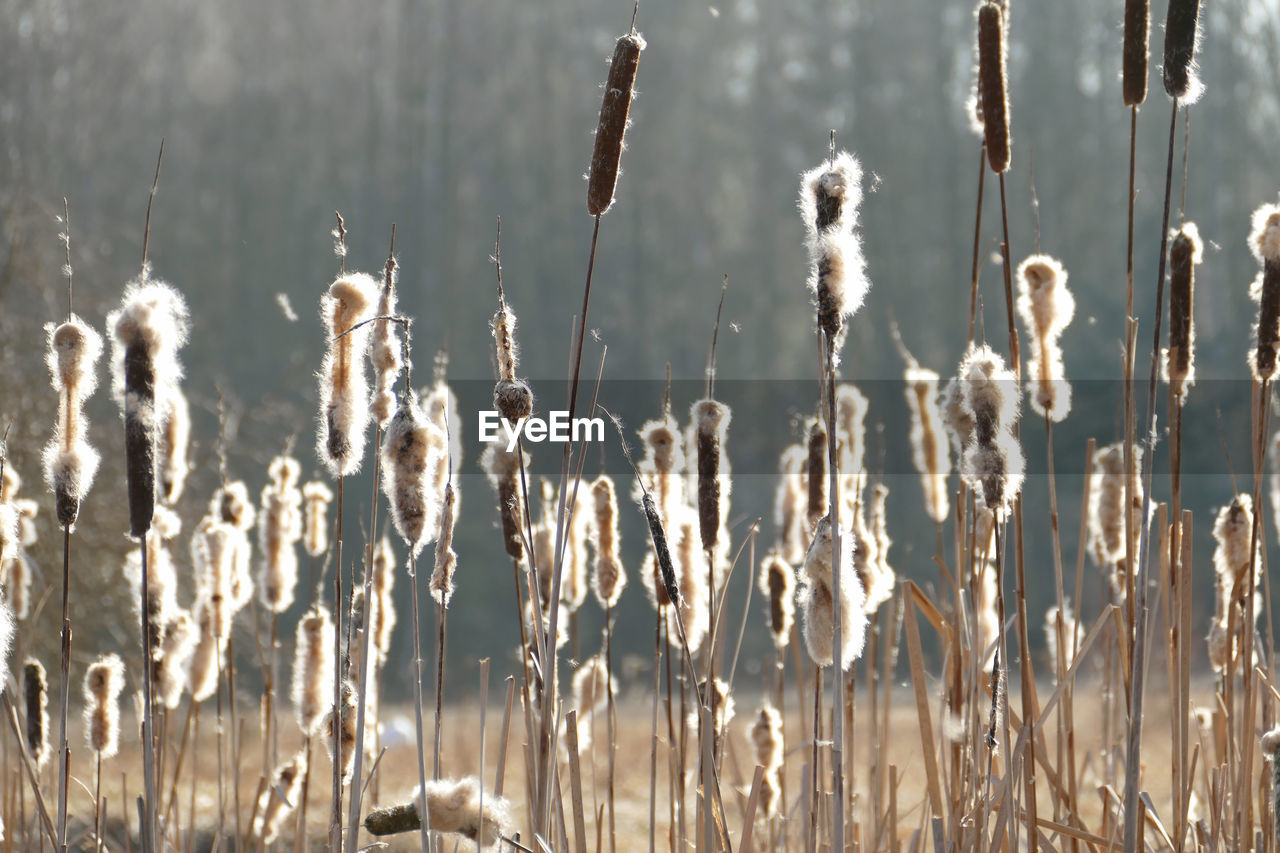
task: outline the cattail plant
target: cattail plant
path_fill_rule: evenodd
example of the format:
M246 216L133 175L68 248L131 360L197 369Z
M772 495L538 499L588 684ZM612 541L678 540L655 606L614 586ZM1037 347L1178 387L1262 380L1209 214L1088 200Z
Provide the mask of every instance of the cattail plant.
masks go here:
M1195 48L1199 38L1199 29L1198 25L1200 0L1171 0L1168 9L1165 32L1163 83L1169 97L1183 104L1194 103L1203 91L1203 85L1199 79L1194 61Z
M522 532L524 514L520 497L521 457L514 451L507 451L504 445L495 443L489 445L482 455L480 463L497 494L501 519L502 536L506 552L517 564L525 560ZM523 454L524 465L528 466L529 454Z
M343 784L351 784L356 752L358 713L356 687L350 680L343 680L341 687L341 700L338 708L330 707L320 721L320 728L325 746L331 760L339 765ZM340 755L335 755L334 750L335 744L340 744Z
M1169 254L1170 318L1169 346L1165 352L1163 378L1171 387L1171 392L1179 407L1185 404L1188 388L1195 382L1194 279L1194 268L1201 263L1203 253L1201 241L1196 224L1188 222L1183 224L1171 238Z
M905 373L906 397L911 417L911 429L910 436L914 466L921 476L926 512L936 524L942 524L948 518L950 506L947 481L950 470L949 450L938 405L938 373L921 366L909 364Z
M625 132L629 124L629 111L634 92L640 54L646 46L645 40L633 30L617 40L605 87L588 178L587 208L590 215L599 217L613 204Z
M698 524L701 546L712 562L712 592L718 592L726 566L724 561L729 543L725 525L728 514L731 485L731 473L725 445L732 412L726 404L710 398L696 401L691 408L692 440L686 442L695 446ZM686 572L693 567L685 566Z
M965 383L963 403L974 424L974 429L961 461L961 476L987 507L1000 514L1008 510L1020 490L1025 470L1025 461L1021 447L1013 433L1018 414L1020 395L1016 379L999 355L985 345L971 349L962 364L960 373Z
M591 485L594 515L591 531L595 557L594 570L592 574L592 589L601 607L607 609L615 606L626 584L626 575L619 556L618 511L615 488L612 478L602 473Z
M777 550L769 552L761 563L758 586L760 592L767 602L767 626L774 645L780 654L788 646L794 618L795 603L794 598L794 571Z
M813 530L820 519L828 514L828 485L827 456L828 434L825 423L820 417L815 416L808 419L806 425L806 442L807 452L804 470L806 489L806 533Z
M1119 601L1123 599L1127 585L1124 580L1126 556L1126 543L1125 496L1127 487L1130 498L1129 511L1132 515L1135 534L1143 528L1141 514L1144 496L1141 474L1142 466L1142 448L1134 446L1133 451L1133 467L1129 473L1127 485L1124 467L1124 449L1122 444L1117 443L1097 450L1094 455L1094 471L1091 483L1087 515L1088 549L1099 568L1108 571L1113 593Z
M481 849L493 846L508 833L511 823L509 802L502 797L481 792L479 779L468 777L460 780L433 780L415 791L408 803L372 810L363 823L371 835L382 836L418 830L423 827L418 804L425 801L428 818L427 829L439 833L459 835L474 842Z
M1142 104L1147 94L1150 19L1149 0L1126 0L1125 8L1123 39L1122 87L1124 104L1128 107L1136 107Z
M327 698L327 689L333 678L333 660L329 650L332 644L334 626L328 610L323 604L314 604L298 622L292 678L291 697L299 727L306 737L316 734L322 718L331 703Z
M100 658L86 669L84 685L84 711L86 738L88 749L103 758L110 758L117 753L119 742L119 696L124 686L124 664L116 654L110 654Z
M1027 364L1027 392L1030 406L1035 412L1053 423L1059 423L1065 419L1071 409L1071 387L1065 378L1059 339L1074 314L1076 302L1067 286L1067 272L1059 261L1047 255L1036 254L1026 259L1017 268L1018 292L1017 308L1029 332L1032 352Z
M679 605L667 611L669 623L667 636L672 646L679 650L681 643L681 631L674 623L678 619L683 627L683 638L691 654L698 651L711 628L709 577L702 569L706 559L705 552L700 549L700 515L695 509L684 507L673 521L676 571L679 595L671 599Z
M26 737L26 746L37 769L42 769L51 755L52 749L49 731L48 708L48 687L45 669L39 661L29 657L24 663L23 680L23 697L25 705Z
M390 653L392 633L397 621L395 601L393 593L396 576L396 557L389 539L384 535L379 541L373 552L372 579L373 606L371 612L371 637L375 649L384 661ZM442 540L443 536L437 543L437 551ZM446 512L448 507L446 498Z
M370 317L378 297L378 283L370 276L360 272L341 276L331 284L321 301L321 318L328 335L328 345L319 376L320 417L319 421L317 455L334 477L345 477L358 471L362 462L365 438L370 415L368 381L362 358L369 344L370 327L361 324Z
M262 605L274 614L282 613L293 604L298 572L296 546L303 533L302 503L303 496L297 485L300 473L299 463L290 456L282 455L272 460L268 468L269 484L263 488L259 521L259 543L262 555L258 587Z
M375 392L371 407L371 411L378 426L383 429L387 427L397 409L397 401L394 387L404 364L394 322L386 319L375 320L370 349L370 356L375 378ZM396 287L398 266L393 255L388 260L384 279L375 313L377 317L384 318L396 316Z
M865 455L866 433L865 420L870 405L866 397L854 384L846 382L836 385L834 421L839 452L839 467L845 476L855 476L865 468Z
M217 633L215 626L217 610L209 590L202 590L194 604L192 618L196 628L196 641L188 667L188 687L194 702L200 703L214 696L217 689L220 665L223 658L226 644L226 637Z
M1046 647L1052 665L1056 668L1060 658L1065 665L1061 671L1065 671L1065 667L1071 665L1073 654L1080 648L1085 636L1083 627L1068 603L1060 609L1056 604L1047 609L1044 627ZM1058 638L1061 635L1067 644L1066 648L1059 648Z
M808 285L816 303L819 329L825 334L834 361L842 345L848 319L861 305L869 285L865 272L865 263L857 233L857 209L861 199L861 168L856 159L846 152L841 152L831 160L805 173L802 177L800 199L801 216L806 228L811 267Z
M803 617L804 638L811 660L820 667L831 666L836 656L833 644L834 610L834 574L837 569L832 563L832 537L830 520L824 517L818 525L804 562L804 584L800 592L800 605ZM865 612L865 591L853 568L851 547L841 551L839 570L841 577L841 606L844 628L839 656L841 668L848 669L861 653L868 622Z
M3 588L13 616L19 620L26 620L31 613L32 591L35 568L25 549L15 543L11 556L6 557L0 567L0 584Z
M571 684L573 707L577 712L579 746L584 747L591 742L590 737L592 722L598 712L605 711L612 702L616 687L603 656L597 655L583 662L574 673Z
M897 576L888 560L888 553L892 543L888 533L887 518L887 498L890 490L881 482L872 489L869 512L870 522L867 538L874 542L873 553L875 558L869 562L867 575L862 576L865 592L865 609L868 614L874 614L881 605L892 599Z
M758 765L764 768L760 802L760 813L767 819L773 818L778 812L784 756L784 733L781 714L767 701L761 705L755 721L752 725L749 732Z
M52 377L53 386L59 397L57 420L53 437L44 450L44 471L46 483L55 494L55 512L60 526L69 530L74 526L83 499L91 487L99 462L99 454L86 440L87 426L82 405L93 393L98 383L95 369L103 344L100 334L73 314L67 321L55 327L47 326L48 346L46 361Z
M993 172L1000 173L1007 171L1010 161L1009 112L1006 65L1007 53L1004 13L997 2L983 2L978 8L978 40L979 84L982 124L988 161Z
M434 475L438 455L448 451L444 434L425 417L412 390L406 393L384 433L382 449L382 489L388 500L395 526L414 556L418 555L429 541L435 538L441 499L434 491Z
M327 514L329 505L333 499L333 492L323 481L313 480L303 485L302 494L304 503L303 514L303 539L304 549L311 558L318 558L328 550Z
M307 752L300 751L274 771L271 782L261 796L252 833L266 845L272 845L278 837L286 819L293 810L300 794L307 765Z
M175 386L171 391L167 416L158 437L157 457L158 461L158 482L159 496L164 503L174 505L182 495L190 468L188 456L191 426L190 410L186 396L180 387Z
M1247 600L1250 585L1249 570L1253 567L1252 587L1254 591L1252 609L1255 619L1262 613L1261 564L1256 555L1251 558L1250 545L1253 530L1253 505L1249 494L1240 493L1218 512L1212 532L1215 540L1214 567L1216 578L1216 602L1214 619L1208 639L1209 659L1215 671L1221 673L1234 669L1246 634L1255 630L1255 626L1245 623L1250 610Z
M182 694L188 686L188 670L199 639L198 626L188 610L177 607L161 632L159 650L155 656L154 671L157 698L163 707L170 710L176 709L180 703Z
M131 537L141 538L150 527L154 510L156 487L155 459L160 428L170 416L174 391L182 374L176 352L185 343L188 327L188 311L182 296L167 284L152 278L145 267L143 273L126 286L121 307L107 316L107 324L113 333L113 393L125 416L126 464Z
M1249 239L1250 248L1262 268L1250 287L1250 295L1259 306L1256 333L1256 353L1250 364L1254 377L1260 381L1270 380L1276 374L1277 348L1280 344L1280 205L1265 204L1254 211Z

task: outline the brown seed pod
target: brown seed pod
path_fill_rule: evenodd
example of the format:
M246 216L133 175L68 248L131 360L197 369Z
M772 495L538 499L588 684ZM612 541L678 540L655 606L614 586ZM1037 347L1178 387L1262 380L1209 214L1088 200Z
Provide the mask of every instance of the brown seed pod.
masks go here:
M633 95L640 53L646 46L644 39L633 31L617 40L607 80L597 128L589 175L587 208L590 215L599 216L608 210L614 199L625 132L629 123L629 111Z
M49 735L48 704L48 685L45 669L39 661L29 657L24 666L23 693L26 712L26 744L37 769L41 769L47 762L51 754L51 743Z
M827 465L827 452L828 436L826 426L819 416L809 418L807 426L807 455L805 469L805 476L807 483L807 531L812 531L819 520L827 514L827 488L828 484Z
M724 447L731 418L729 406L708 397L693 404L691 415L695 429L697 453L697 482L698 486L697 505L701 543L704 550L714 552L720 542L727 513L731 481Z
M89 750L109 759L117 753L119 741L119 696L124 686L124 664L117 654L109 654L100 658L86 669L84 688L84 712L86 737Z
M1262 269L1251 286L1250 294L1259 306L1258 317L1256 355L1251 364L1254 376L1259 380L1270 379L1275 376L1277 365L1277 348L1280 344L1280 205L1266 204L1257 209L1253 215L1249 244Z
M85 440L86 426L82 403L96 390L95 366L102 350L102 336L73 314L68 321L56 327L48 325L48 352L46 359L59 400L58 416L53 437L46 447L43 458L46 482L55 495L55 509L59 524L66 529L73 527L83 498L90 488L99 463L99 455Z
M1195 223L1186 223L1173 235L1169 248L1170 282L1170 345L1164 354L1164 378L1172 387L1179 406L1185 403L1188 387L1194 383L1195 374L1194 355L1194 267L1202 261L1201 241Z
M520 494L520 458L515 451L509 452L498 443L488 445L480 460L480 464L497 493L505 548L508 555L520 563L525 558L522 534L524 514ZM526 467L530 460L526 453L523 458Z
M1194 50L1199 37L1198 26L1200 0L1170 0L1166 23L1164 52L1163 82L1167 95L1183 104L1194 102L1202 92L1202 85L1198 78L1194 63Z
M992 170L998 173L1006 172L1010 163L1009 108L1007 88L1006 50L1003 14L999 5L993 2L983 2L978 13L979 78L981 91L984 130L988 161Z
M1125 106L1132 107L1142 105L1147 93L1150 17L1149 0L1125 0L1122 87Z
M794 571L777 551L770 551L765 557L761 564L758 582L758 588L768 603L768 626L775 648L781 651L788 646L794 618L795 605L794 586Z

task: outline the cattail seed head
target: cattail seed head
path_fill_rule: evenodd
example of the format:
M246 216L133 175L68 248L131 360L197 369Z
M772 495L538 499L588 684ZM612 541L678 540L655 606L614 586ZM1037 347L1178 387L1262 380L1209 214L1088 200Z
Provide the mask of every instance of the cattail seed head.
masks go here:
M1001 173L1009 169L1010 157L1009 114L1006 62L1007 55L1004 16L1000 6L994 2L982 2L978 11L979 84L981 92L982 115L985 141L989 165L994 172Z
M1280 345L1280 205L1264 204L1253 213L1249 244L1252 252L1262 266L1250 289L1250 295L1259 305L1258 316L1256 354L1251 363L1253 374L1259 380L1271 379L1276 373L1277 349Z
M960 374L964 383L963 404L974 423L974 429L961 460L961 476L987 507L997 511L1007 510L1020 490L1025 472L1025 459L1020 446L1012 431L1017 418L1020 397L1018 385L1012 372L1005 367L1003 360L988 347L984 345L970 350L961 366Z
M58 416L53 436L43 452L45 481L55 495L55 509L59 525L66 529L73 528L82 501L92 484L99 461L99 454L85 441L86 427L82 404L96 390L97 378L95 369L103 347L101 335L73 314L68 321L57 326L47 325L48 348L46 362L51 374L53 386L59 397Z
M304 547L308 555L313 558L320 557L328 550L328 540L327 514L329 505L333 499L333 493L326 484L317 479L304 484L302 491L304 503Z
M818 666L831 666L834 660L834 580L832 528L829 519L823 518L818 524L804 563L805 582L801 592L804 635L810 657ZM867 626L867 618L864 610L865 592L853 566L853 538L845 533L840 551L842 634L842 647L839 654L841 668L846 670L861 655Z
M35 574L35 568L27 552L22 547L14 547L11 556L4 558L0 565L0 582L14 618L24 621L30 614L33 582Z
M953 449L959 457L967 445L974 429L974 421L964 404L964 393L965 385L961 377L957 376L948 381L941 394L941 408L944 424Z
M396 559L390 540L384 535L374 550L372 584L374 607L371 612L372 622L371 638L376 649L383 660L389 655L392 632L396 623L396 611L393 593L395 579ZM448 499L446 496L446 512L451 511L448 507Z
M456 834L475 842L480 849L490 848L511 831L510 802L487 791L481 796L480 783L474 776L458 780L429 780L424 789L416 789L409 803L372 810L364 821L364 827L372 835L379 836L419 830L423 824L418 810L420 801L425 798L430 830L434 832Z
M892 542L888 534L887 521L887 503L888 487L880 482L873 488L870 506L871 523L867 538L874 542L874 559L870 561L868 576L863 579L866 595L866 609L868 614L873 614L885 603L891 599L897 576L888 561L888 555Z
M670 597L679 604L668 611L669 620L681 619L690 652L698 651L708 632L710 625L708 578L706 567L707 554L700 546L698 513L686 506L677 516L675 526L676 569L680 595ZM669 625L668 636L673 647L678 648L680 644L679 633L672 621Z
M161 425L167 420L172 406L173 392L182 375L176 352L185 343L188 327L188 312L183 298L167 284L150 279L149 270L144 269L141 275L126 286L121 307L107 316L107 324L113 333L113 393L124 414L126 467L131 537L141 538L150 526L154 509L156 488L156 455Z
M161 499L171 506L181 497L190 468L188 457L191 425L189 406L186 396L178 386L171 388L167 415L159 434L157 451L159 488Z
M588 180L587 208L590 215L599 216L608 210L614 199L625 132L629 124L629 111L634 92L640 54L646 46L645 40L633 31L617 40L607 80L598 123Z
M1098 449L1094 455L1094 470L1089 498L1087 522L1088 548L1098 566L1113 572L1112 582L1117 594L1124 585L1121 578L1115 575L1114 570L1126 557L1125 529L1125 477L1123 444L1118 443ZM1132 551L1137 552L1136 538L1141 528L1141 509L1144 495L1142 477L1142 448L1135 446L1133 450L1132 469L1129 473L1129 487L1132 503L1128 510L1132 514L1135 539Z
M1027 386L1031 409L1056 424L1064 420L1071 408L1071 388L1065 377L1059 338L1074 315L1075 301L1067 286L1067 274L1061 263L1050 256L1037 254L1027 258L1017 268L1018 290L1018 311L1030 332L1032 353L1027 365L1028 379Z
M188 685L193 701L202 702L213 696L217 688L221 657L225 649L225 639L217 636L214 630L214 611L207 594L201 594L196 600L193 610L193 618L197 631L197 639L188 667Z
M457 565L457 555L452 546L456 521L457 493L452 483L448 483L445 487L441 513L440 530L435 549L435 564L429 587L432 596L442 607L447 607L454 592L454 576Z
M856 386L848 382L837 385L835 396L835 420L840 467L846 474L856 474L864 469L865 457L865 420L869 405L867 398Z
M394 387L403 365L400 343L397 336L395 323L388 320L377 320L373 325L370 359L374 372L376 389L371 409L378 426L385 428L396 410L397 402ZM396 312L396 283L398 266L393 258L389 258L375 313L378 317L393 317Z
M826 426L821 417L813 416L807 420L806 431L807 453L804 472L807 488L806 493L807 503L806 508L807 530L812 530L820 519L826 515L828 510L827 491L828 482L827 467L827 452L828 436Z
M232 620L236 611L235 600L236 546L238 531L231 525L215 521L208 517L196 529L192 542L192 555L197 574L197 585L200 595L206 600L214 636L224 641L230 634Z
M499 382L516 382L516 369L519 363L519 349L515 337L515 331L517 327L517 318L504 298L500 296L499 307L492 320L490 325L495 344L498 366Z
M667 603L680 601L680 593L664 527L653 500L649 494L645 493L642 498L642 506L650 532L653 548L653 556L656 561L661 583L660 596L655 594L655 602L660 607Z
M506 553L519 563L525 559L522 533L524 513L520 496L521 458L516 451L508 451L499 442L488 445L482 456L479 464L486 471L489 481L497 493ZM529 461L528 454L523 454L523 461L526 467Z
M565 504L567 513L561 591L561 599L571 612L576 612L585 601L590 587L588 572L587 546L594 515L590 485L575 478L566 484Z
M1252 500L1248 494L1240 493L1235 496L1231 503L1221 508L1215 520L1213 535L1215 540L1214 565L1216 581L1215 615L1209 638L1209 655L1212 666L1218 672L1234 668L1238 661L1244 632L1255 631L1255 625L1247 624L1249 577L1249 567L1253 566L1253 609L1255 622L1263 612L1261 558L1256 554L1250 559L1253 518Z
M321 721L322 739L331 760L339 763L344 784L349 784L353 773L356 744L358 707L355 686L348 680L341 684L341 700L336 717L338 728L335 732L335 712L332 705ZM337 736L340 753L339 757L334 755L335 736Z
M757 763L766 770L762 780L760 807L762 813L767 819L776 815L779 798L780 782L779 774L782 768L784 755L784 735L781 715L767 700L761 707L755 721L750 730L750 736L755 749Z
M275 770L270 784L262 795L253 829L254 836L259 838L268 846L276 841L287 817L293 810L298 801L307 764L306 751L300 751Z
M861 166L855 157L843 150L832 159L802 174L799 207L808 236L811 252L819 236L829 232L852 233L857 224L858 209L862 199L861 180Z
M199 639L197 626L190 613L184 609L177 609L162 629L154 671L155 694L166 709L176 709L180 703L182 694L188 683L188 668Z
M1122 87L1125 107L1134 107L1142 104L1147 94L1150 18L1149 0L1126 0L1124 23Z
M731 480L725 444L732 414L728 406L708 397L693 403L691 415L695 430L697 453L697 502L699 531L704 551L713 552L723 541L727 542L724 526L728 514Z
M1195 223L1186 223L1172 235L1169 251L1170 279L1170 346L1165 352L1163 378L1173 387L1174 395L1179 405L1185 404L1188 389L1195 380L1194 349L1194 267L1202 261L1202 243Z
M626 575L619 556L618 509L614 481L606 474L602 474L590 485L594 507L594 517L591 532L595 556L595 563L592 578L592 589L601 607L610 608L616 605L626 584Z
M124 664L118 655L111 654L101 657L87 668L84 683L84 717L88 749L104 758L109 758L117 754L119 741L119 696L124 686Z
M291 696L300 729L307 735L315 735L325 712L332 701L333 665L332 651L334 635L334 626L327 608L317 604L307 611L298 623L291 687Z
M371 277L362 273L352 273L343 276L332 283L321 300L321 317L328 339L328 346L319 375L320 414L318 424L317 454L335 478L358 472L362 461L365 437L370 415L368 380L362 358L369 345L370 326L355 327L370 317L379 293L378 283Z
M435 536L440 496L434 492L434 478L438 455L447 452L445 437L423 414L414 393L410 391L405 396L384 433L382 449L382 489L389 502L395 527L416 557Z
M9 675L9 659L12 641L15 630L15 620L9 604L5 597L0 596L0 684L7 684Z
M788 646L794 618L795 603L794 596L794 571L777 550L771 550L765 557L761 564L758 585L759 590L768 603L767 611L768 619L767 624L775 648L780 652Z
M927 514L936 523L943 523L950 513L947 480L950 471L950 460L947 440L943 431L942 417L938 405L938 373L914 364L905 369L906 396L911 416L911 441L914 465L921 476Z
M604 709L610 699L616 692L616 683L609 676L605 661L601 656L597 655L583 662L574 673L572 683L573 708L578 711L579 720Z
M293 604L298 575L298 566L296 546L303 533L302 505L303 497L297 486L300 467L294 458L282 455L275 458L269 466L268 473L271 480L263 489L259 519L259 541L262 557L258 587L263 606L273 613L282 613Z
M49 733L48 706L48 687L45 669L39 661L30 657L24 664L23 694L25 705L26 733L26 744L37 770L42 769L51 755L51 743Z
M500 380L495 384L494 397L494 407L502 418L514 425L530 415L533 409L533 397L531 389L526 381L518 380Z
M808 286L815 299L819 329L824 333L836 353L842 348L848 318L861 307L869 286L865 270L865 262L856 235L833 231L820 235L812 252L813 261Z
M1199 38L1199 28L1198 24L1200 0L1171 0L1168 7L1165 36L1163 75L1164 87L1168 96L1185 105L1194 103L1202 93L1203 85L1199 79L1194 61L1195 48Z

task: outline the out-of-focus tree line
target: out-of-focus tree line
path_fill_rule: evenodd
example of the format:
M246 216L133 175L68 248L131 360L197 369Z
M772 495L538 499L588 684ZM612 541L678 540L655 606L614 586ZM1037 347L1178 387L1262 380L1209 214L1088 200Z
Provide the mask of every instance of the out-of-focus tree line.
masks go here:
M139 264L145 204L161 136L167 145L149 240L154 271L188 296L194 329L183 355L196 416L196 469L183 510L192 525L218 477L218 399L222 399L227 470L260 489L266 461L294 437L306 471L313 467L314 377L323 344L315 303L337 270L330 232L338 209L348 222L351 267L379 270L396 222L402 311L412 316L417 370L425 383L434 351L447 347L452 378L481 381L492 377L488 320L495 306L492 242L500 215L506 292L520 318L525 374L550 381L565 376L571 319L580 307L591 224L584 207L586 171L608 54L633 14L631 3L431 0L228 2L185 0L0 0L0 356L0 417L10 426L9 457L44 506L38 564L56 586L55 533L37 462L56 407L43 364L43 324L65 313L61 198L70 199L76 311L97 326ZM826 154L829 128L861 158L868 179L861 221L873 290L851 330L844 371L853 381L896 380L903 366L888 332L893 317L919 360L949 376L965 344L979 144L965 116L975 38L971 3L930 0L728 0L712 4L645 0L636 23L646 38L617 204L603 219L589 326L608 347L608 379L701 378L723 277L729 282L716 365L724 378L812 381L818 370L796 198L798 174ZM1009 40L1014 165L1007 180L1014 261L1039 246L1066 264L1079 309L1062 342L1070 377L1105 381L1119 376L1123 325L1128 123L1119 88L1121 2L1014 3ZM1175 196L1210 242L1196 301L1199 382L1240 377L1253 309L1246 292L1256 264L1243 245L1251 210L1280 191L1273 141L1280 135L1280 24L1273 0L1206 3L1199 57L1207 94L1190 112L1188 184L1175 168ZM451 659L506 658L514 642L509 571L493 532L497 510L469 454ZM125 545L118 421L104 384L88 409L106 464L84 510L80 617L128 604L116 568ZM1140 375L1146 375L1169 109L1158 80L1164 4L1154 4L1152 91L1138 121L1137 294ZM933 542L910 466L901 393L890 389L870 414L874 463L893 486L894 565L918 579L934 579ZM1083 442L1092 433L1105 443L1118 436L1120 386L1082 395L1095 409L1057 429L1064 542L1075 542ZM1231 494L1211 413L1183 460L1199 522ZM785 433L794 410L735 411L729 449L740 474L770 474L780 449L750 439L764 421ZM985 330L1003 344L1004 308L997 249L998 198L988 178L982 245ZM739 534L759 514L768 541L771 477L743 478L734 495ZM618 642L640 652L650 618L634 579ZM1238 474L1247 466L1247 418L1224 419ZM348 538L358 542L369 495L367 477L356 486ZM638 566L643 528L624 512L628 568ZM1026 427L1032 471L1044 470L1039 422ZM1027 517L1046 512L1043 477L1029 482ZM82 630L81 635L125 634L127 619ZM1047 568L1047 535L1029 542L1031 557ZM598 617L589 617L582 646L591 651ZM300 319L291 322L277 297L283 293Z

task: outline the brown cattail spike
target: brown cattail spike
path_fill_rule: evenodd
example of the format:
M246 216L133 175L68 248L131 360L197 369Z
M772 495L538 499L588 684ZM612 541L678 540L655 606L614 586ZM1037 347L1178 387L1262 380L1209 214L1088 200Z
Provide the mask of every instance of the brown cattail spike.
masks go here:
M1125 106L1134 107L1142 104L1146 97L1148 74L1150 18L1149 0L1126 0L1124 24L1122 85Z
M694 403L691 414L696 433L699 531L703 550L714 551L724 538L723 528L728 511L728 503L731 484L725 446L731 415L729 407L713 399L704 399Z
M86 669L84 688L84 711L86 738L89 749L104 758L113 757L118 750L119 736L119 696L124 686L124 664L117 655L111 654L100 658Z
M612 60L600 113L588 180L587 210L593 216L599 216L608 210L614 199L625 132L629 123L629 111L634 92L640 53L646 46L645 39L633 32L618 38Z
M55 509L59 524L68 529L74 525L83 496L88 492L99 464L99 455L85 439L86 426L82 409L84 401L92 394L96 386L95 366L102 350L102 336L73 314L68 321L56 327L48 326L48 352L46 359L59 400L58 418L54 436L44 451L45 480L55 495Z
M1055 423L1063 421L1071 410L1071 386L1066 380L1059 340L1075 312L1075 301L1067 285L1067 272L1059 261L1047 255L1036 254L1024 260L1017 268L1018 294L1017 308L1030 333L1032 352L1027 364L1027 390L1031 407L1036 413Z
M1259 304L1256 355L1251 365L1255 377L1260 380L1270 379L1276 374L1277 348L1280 344L1280 205L1266 204L1254 211L1249 242L1250 248L1263 268L1251 286L1250 294Z
M1194 383L1195 374L1194 355L1194 267L1202 261L1202 248L1198 231L1194 223L1185 223L1171 238L1169 253L1170 277L1170 343L1164 363L1164 378L1171 386L1176 400L1180 406L1185 403L1188 387Z
M49 735L48 704L48 687L45 669L38 660L28 659L24 666L23 691L26 714L26 745L37 768L42 768L51 755L51 743Z
M445 488L442 506L439 535L436 542L434 568L429 587L432 596L442 607L447 607L454 591L454 575L457 565L457 555L452 546L456 521L457 493L452 483L448 483Z
M1184 104L1192 103L1200 96L1203 87L1196 73L1194 62L1194 53L1199 34L1198 27L1200 0L1170 0L1166 25L1163 76L1164 88L1170 97Z
M121 308L107 316L107 326L113 330L113 393L124 412L126 468L131 537L141 538L150 527L154 510L156 486L156 455L160 426L167 419L171 403L171 392L182 374L175 354L186 339L188 324L187 308L181 296L165 283L151 280L145 268L141 276L126 286Z
M1006 37L1001 7L995 2L983 2L978 13L979 79L981 94L984 134L989 165L994 172L1003 173L1010 167L1009 109L1006 64Z
M591 485L594 508L594 515L591 532L595 553L595 564L592 576L592 589L602 609L615 606L626 584L626 577L619 554L618 511L613 479L602 473Z
M350 475L359 470L362 460L366 429L370 416L368 380L362 359L369 345L370 327L361 324L370 317L379 295L379 286L373 278L363 273L354 273L341 277L332 283L321 300L321 317L328 340L328 347L319 375L320 414L317 441L317 455L335 477Z
M777 551L770 551L761 564L758 585L760 591L768 603L768 626L775 648L781 651L788 646L794 618L794 571Z
M679 603L681 599L665 532L651 496L646 492L642 499L642 505L649 528L664 590L669 601Z

